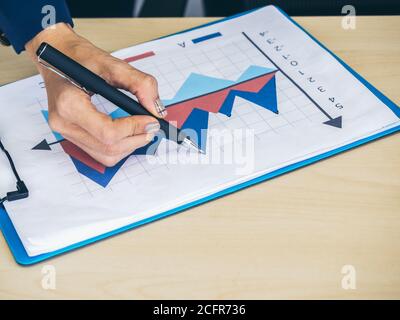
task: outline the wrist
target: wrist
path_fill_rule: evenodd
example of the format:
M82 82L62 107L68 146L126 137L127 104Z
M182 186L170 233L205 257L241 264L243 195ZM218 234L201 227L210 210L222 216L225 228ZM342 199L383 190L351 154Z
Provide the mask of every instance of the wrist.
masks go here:
M59 23L45 29L38 34L25 45L26 52L30 58L37 66L40 72L42 73L40 65L37 63L37 59L36 52L39 47L41 43L46 42L60 50L63 51L64 48L73 47L75 42L77 42L80 38L67 23Z
M75 33L69 25L64 23L60 23L44 30L37 35L25 45L26 50L29 56L36 66L45 81L52 80L55 74L39 63L36 52L40 45L44 42L49 44L66 55L75 60L94 72L99 72L99 62L103 56L109 56L106 52L94 46L94 45L84 38Z
M80 38L69 25L65 23L59 23L45 29L36 35L33 39L26 43L25 48L29 54L36 53L36 51L42 42L46 42L50 44L55 47L59 47L65 43L75 39Z

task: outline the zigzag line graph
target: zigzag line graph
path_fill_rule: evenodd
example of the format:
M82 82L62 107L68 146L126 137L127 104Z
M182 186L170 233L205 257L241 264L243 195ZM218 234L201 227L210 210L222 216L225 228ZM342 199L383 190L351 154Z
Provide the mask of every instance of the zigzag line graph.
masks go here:
M208 121L209 113L220 113L230 117L234 103L235 97L240 97L256 104L275 113L278 113L275 76L276 70L255 66L251 66L235 81L225 80L192 73L178 91L172 100L162 100L166 106L168 111L167 120L176 123L178 127L184 129L188 128L193 130L194 134L193 138L204 152L207 144L204 131L208 129Z
M207 138L206 134L210 113L220 113L227 116L231 116L235 98L240 97L256 104L277 114L278 112L275 74L278 70L255 66L249 66L236 81L216 78L194 73L190 74L172 99L162 100L168 111L167 120L172 122L182 129L191 129L187 134L205 151ZM51 146L59 142L63 149L71 158L78 172L101 186L106 187L127 159L122 159L115 167L108 168L99 163L78 147L64 138L58 132L53 132L56 141L51 143L44 140L35 146L32 150L51 150ZM152 151L161 142L157 136L150 144L134 151L134 155L146 154L149 147L152 146ZM117 109L109 115L114 118L130 116L121 109ZM43 115L48 122L48 112L43 110Z

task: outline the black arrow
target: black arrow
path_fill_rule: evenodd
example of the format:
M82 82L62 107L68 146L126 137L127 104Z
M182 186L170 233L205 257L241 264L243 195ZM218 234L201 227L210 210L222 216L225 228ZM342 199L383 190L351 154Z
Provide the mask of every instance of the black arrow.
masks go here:
M336 117L337 118L332 118L329 116L330 118L331 119L325 122L324 123L324 124L339 128L342 128L342 116Z
M50 143L48 143L46 139L45 139L31 149L34 150L46 150L50 151L51 149L51 145L57 144L63 141L65 141L65 139L61 139L61 140Z
M287 78L305 95L306 95L313 104L330 120L323 122L323 124L329 125L338 128L342 128L342 116L337 116L339 117L334 118L331 116L308 95L301 87L282 70L264 51L256 44L254 42L245 32L241 32L251 44L265 57Z

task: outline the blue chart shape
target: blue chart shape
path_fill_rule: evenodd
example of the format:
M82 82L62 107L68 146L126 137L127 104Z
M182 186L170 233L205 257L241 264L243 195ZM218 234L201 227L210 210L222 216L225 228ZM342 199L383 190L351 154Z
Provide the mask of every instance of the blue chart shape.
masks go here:
M218 37L220 37L223 35L219 32L215 32L217 33L214 33L197 38L191 40L195 44L208 40Z
M263 75L269 73L276 71L276 69L268 68L252 65L245 70L239 78L235 81L211 77L195 73L191 73L180 88L172 99L163 100L164 105L167 106L178 103L185 100L192 99L192 98L211 93L255 78Z
M270 78L262 77L275 72L277 70L253 65L247 68L238 79L234 81L201 75L194 73L190 74L172 99L163 101L167 108L172 107L176 118L180 116L176 114L177 107L181 108L185 102L224 90L249 81L257 81L257 77L262 81L266 81L265 85L257 92L248 91L233 89L229 91L218 111L220 113L230 117L234 103L236 97L240 97L259 106L278 114L275 74ZM210 109L215 111L215 104L212 109L213 101L207 102L206 98L201 100L202 105L196 106L182 125L182 128L191 128L195 131L200 131L196 137L191 138L205 152L206 142L206 133L208 126L208 116L206 120L205 115Z
M104 173L99 172L91 168L85 164L78 160L72 157L71 158L78 172L95 182L103 187L106 187L127 159L127 158L122 159L119 163L112 167L108 167L106 168Z
M278 110L276 88L276 81L275 76L270 79L262 89L258 92L247 92L243 91L233 90L229 93L221 108L219 112L228 116L231 116L234 101L236 97L240 97L246 100L254 103L260 106L277 114L279 113Z
M201 150L206 150L207 132L208 127L209 113L206 111L198 109L194 109L182 127L185 131L192 141L196 143ZM185 129L190 129L186 131Z

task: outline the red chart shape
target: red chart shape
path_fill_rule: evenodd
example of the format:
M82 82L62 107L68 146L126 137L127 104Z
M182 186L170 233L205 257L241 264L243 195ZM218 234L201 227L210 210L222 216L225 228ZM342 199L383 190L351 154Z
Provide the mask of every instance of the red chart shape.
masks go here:
M171 122L176 123L177 127L181 128L193 110L195 108L214 113L218 113L226 98L230 91L234 90L248 92L258 92L274 77L276 72L273 72L257 77L211 93L190 99L168 106L168 114L165 119Z
M156 55L155 54L153 51L149 51L138 55L126 58L123 60L129 63L132 62L142 59L152 56Z
M100 173L104 174L106 167L94 159L84 151L77 146L71 142L67 140L65 140L60 143L65 153L69 155L73 158L80 161L94 170L98 171Z

